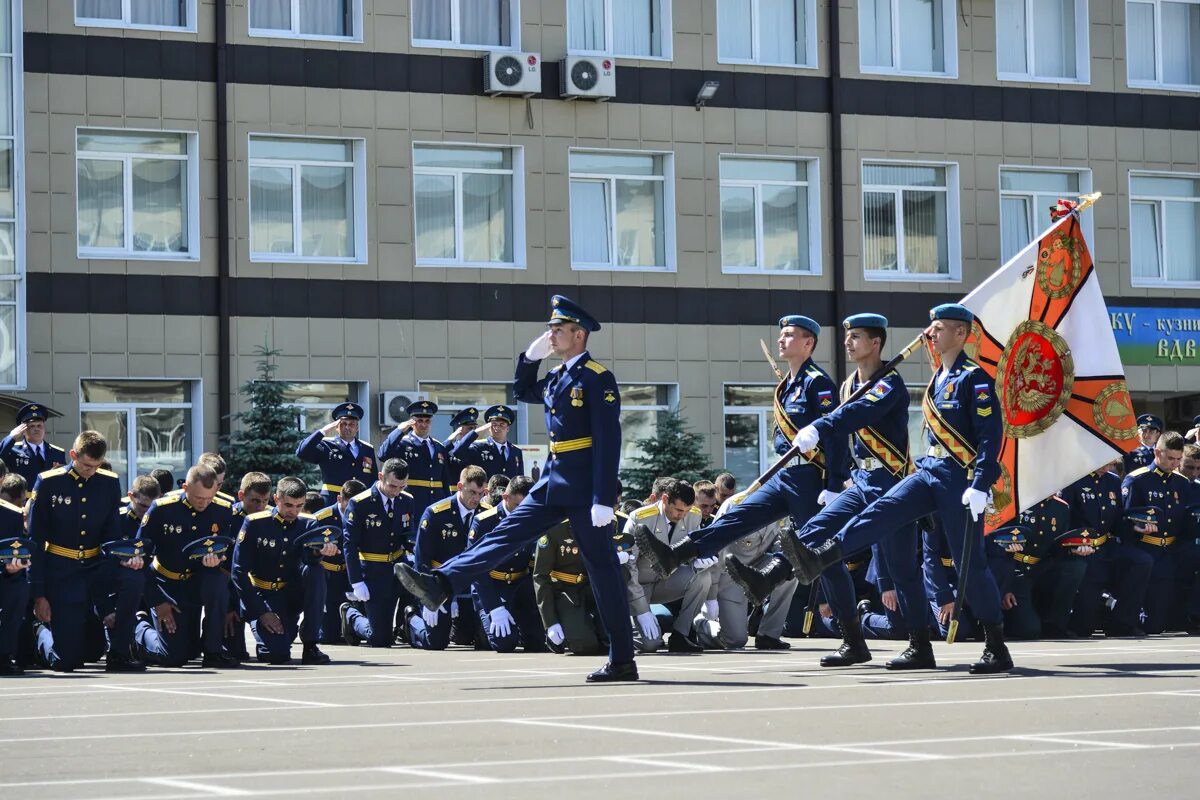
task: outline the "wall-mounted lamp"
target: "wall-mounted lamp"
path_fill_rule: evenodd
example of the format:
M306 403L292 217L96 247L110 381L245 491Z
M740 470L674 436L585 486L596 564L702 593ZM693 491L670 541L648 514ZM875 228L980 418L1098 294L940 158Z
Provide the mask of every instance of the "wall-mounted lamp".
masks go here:
M695 108L698 110L714 97L719 89L720 85L720 81L710 80L704 82L697 93L695 100Z

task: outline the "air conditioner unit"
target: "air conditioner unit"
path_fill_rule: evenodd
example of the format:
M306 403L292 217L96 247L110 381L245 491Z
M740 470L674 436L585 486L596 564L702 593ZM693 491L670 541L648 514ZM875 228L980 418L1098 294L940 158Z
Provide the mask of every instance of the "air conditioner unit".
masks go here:
M380 414L380 427L385 428L398 426L409 418L406 408L414 402L428 399L428 394L414 390L381 392L378 405Z
M584 98L602 101L614 97L616 92L616 63L611 57L599 56L569 56L560 64L560 77L561 97L568 99Z
M511 95L530 97L541 92L541 58L539 53L503 52L488 53L483 59L484 79L484 92L489 95Z

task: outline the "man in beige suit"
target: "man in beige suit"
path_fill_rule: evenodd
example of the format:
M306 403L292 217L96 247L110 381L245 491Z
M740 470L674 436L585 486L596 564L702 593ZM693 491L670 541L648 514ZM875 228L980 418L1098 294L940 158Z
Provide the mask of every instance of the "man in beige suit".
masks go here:
M661 648L663 642L658 623L650 608L651 603L665 603L682 599L682 604L667 645L670 652L699 652L703 648L690 637L693 620L704 606L715 578L717 558L694 559L667 578L661 580L643 555L639 554L628 563L629 571L628 593L630 606L637 623L635 645L643 652L654 652ZM671 480L655 502L639 509L630 515L625 531L632 534L639 527L668 545L686 537L700 528L701 514L694 506L695 493L691 485L681 480Z

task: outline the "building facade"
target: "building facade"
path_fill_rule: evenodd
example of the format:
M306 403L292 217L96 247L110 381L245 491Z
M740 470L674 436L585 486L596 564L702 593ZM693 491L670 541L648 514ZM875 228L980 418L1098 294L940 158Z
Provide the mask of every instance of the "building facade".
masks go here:
M362 401L371 416L363 438L381 439L391 392L423 393L448 408L509 400L513 358L542 328L549 294L572 294L606 323L591 348L623 384L628 456L664 411L677 406L708 442L712 462L748 479L768 462L770 374L759 347L783 312L807 313L828 327L817 360L840 371L840 318L865 309L888 314L896 346L919 332L930 304L963 296L1046 225L1046 209L1056 198L1100 190L1105 196L1085 217L1090 240L1139 407L1182 425L1200 406L1200 3L1195 0L841 0L0 0L0 157L0 393L47 403L64 415L49 426L58 441L85 425L109 434L116 468L128 476L160 465L179 470L227 429L264 345L278 350L278 377L292 380L303 426L313 426L344 398ZM541 81L532 97L485 95L483 59L536 53ZM611 67L616 81L608 101L560 98L562 62L577 55ZM541 441L542 419L521 409L519 440ZM921 362L904 368L914 384L930 374Z

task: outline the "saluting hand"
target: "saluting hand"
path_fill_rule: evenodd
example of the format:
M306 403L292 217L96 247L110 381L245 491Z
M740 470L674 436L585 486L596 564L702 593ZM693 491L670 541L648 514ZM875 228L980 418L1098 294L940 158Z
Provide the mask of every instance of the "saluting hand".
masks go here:
M321 428L321 433L324 435L328 435L332 433L337 430L339 423L338 419L326 425Z
M9 437L14 439L22 437L27 429L27 424L23 423L10 430Z
M551 354L552 350L550 342L550 332L548 329L532 341L525 351L526 358L531 361L539 361L545 359Z

